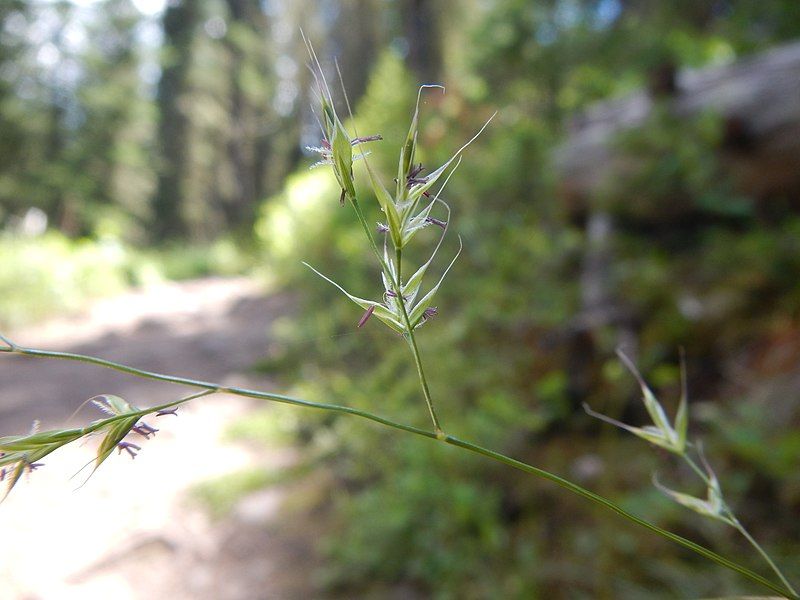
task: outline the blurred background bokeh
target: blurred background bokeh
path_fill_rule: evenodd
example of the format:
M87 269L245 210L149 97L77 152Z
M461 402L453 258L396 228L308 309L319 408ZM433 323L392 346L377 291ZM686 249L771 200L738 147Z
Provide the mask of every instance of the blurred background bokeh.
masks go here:
M88 349L159 370L177 369L186 375L245 378L305 398L353 405L425 427L427 416L407 347L376 321L356 330L361 313L340 294L301 265L306 260L363 298L383 291L361 231L327 169L310 169L321 134L313 113L314 91L301 29L313 44L332 83L337 59L359 134L382 134L369 159L389 183L421 82L447 86L422 95L420 146L423 164L436 168L497 110L499 115L468 151L445 193L465 248L436 300L440 314L419 332L419 343L445 430L566 476L673 530L763 571L763 565L737 533L678 508L650 485L651 474L697 494L691 475L638 440L587 417L580 403L638 425L647 419L633 381L613 353L621 344L671 410L679 394L679 348L685 348L692 424L740 517L797 582L800 577L800 43L800 3L796 0L79 0L3 0L0 4L0 327L61 348ZM187 598L691 598L753 591L743 580L532 477L445 447L342 417L249 403L226 415L225 444L244 444L255 459L212 470L174 490L175 500L212 524L179 543L204 545L205 553L181 555L185 578L212 556L241 557L243 568L207 571ZM81 375L68 399L55 394L71 372L39 362L37 372L0 364L0 434L9 434L35 416L59 425L82 400L124 384ZM180 587L146 585L134 564L123 577L97 597L180 598ZM126 477L102 490L108 504L145 492L149 484L126 465ZM282 544L285 587L262 588L257 581ZM254 541L252 520L267 502L272 520L269 543ZM32 571L7 597L64 598L35 589ZM56 375L41 415L31 389ZM87 311L102 299L110 303L94 336ZM113 329L142 309L144 297L155 307L126 332ZM48 321L74 314L72 325L43 332ZM380 218L362 179L361 191L373 222ZM263 466L278 448L292 459ZM84 569L102 559L87 545ZM201 451L180 461L205 461Z

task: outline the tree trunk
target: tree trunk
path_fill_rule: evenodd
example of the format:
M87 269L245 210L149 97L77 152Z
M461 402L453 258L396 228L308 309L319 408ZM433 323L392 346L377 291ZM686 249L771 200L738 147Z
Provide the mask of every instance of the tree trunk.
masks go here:
M190 126L188 107L183 100L188 90L188 78L192 57L192 42L196 28L201 19L200 4L193 0L169 3L163 17L165 62L158 90L158 103L160 118L158 134L160 159L158 185L154 202L155 234L158 239L163 240L171 236L184 236L188 231L182 208L186 199L185 185L188 167L188 145Z
M406 0L401 3L401 11L405 36L408 43L408 65L418 76L423 83L438 83L441 76L442 58L440 27L440 9L436 9L437 3L427 0Z
M674 94L668 99L660 98L658 102L668 102L672 114L689 118L711 110L723 118L724 136L720 161L740 192L758 199L800 191L800 43L793 43L726 66L678 72ZM562 197L574 214L586 214L593 194L607 182L630 167L634 158L620 155L614 148L615 137L621 132L635 128L645 123L656 100L646 90L624 98L598 104L573 121L571 134L556 154L555 164L559 175Z

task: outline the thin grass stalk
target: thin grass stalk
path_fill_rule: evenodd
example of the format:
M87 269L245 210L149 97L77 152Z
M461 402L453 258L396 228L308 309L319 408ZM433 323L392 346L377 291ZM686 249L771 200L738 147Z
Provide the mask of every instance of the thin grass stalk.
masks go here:
M434 406L428 383L425 374L421 357L416 340L413 327L409 317L402 291L402 248L396 248L396 262L397 280L393 283L404 321L407 329L406 338L412 353L423 393L434 427L437 437L442 438L444 434L437 415Z
M169 375L144 370L120 363L87 355L22 347L1 336L7 347L0 347L0 353L15 354L29 357L68 360L100 366L143 378L204 389L200 393L156 407L139 411L143 415L184 403L194 398L215 393L228 393L234 395L260 399L356 416L400 431L443 442L482 456L549 481L614 513L629 521L650 531L744 577L757 584L791 600L800 600L800 596L788 587L780 585L745 567L679 535L675 534L634 515L608 499L550 472L492 450L450 435L442 436L437 433L399 422L362 410L335 404L314 402L274 393L229 386L205 381Z
M779 567L764 549L749 532L739 520L730 506L723 499L723 507L733 526L761 556L781 581L785 588L795 594L797 594L796 590L792 585ZM696 463L687 452L681 456L690 467L703 481L707 485L711 484L709 477Z
M414 328L410 320L402 293L402 249L395 247L396 255L396 276L389 267L376 245L370 229L357 198L351 197L351 203L358 220L372 248L380 263L382 269L394 288L406 328L405 337L412 353L426 404L437 436L441 438L444 434L433 403L419 350L414 333Z

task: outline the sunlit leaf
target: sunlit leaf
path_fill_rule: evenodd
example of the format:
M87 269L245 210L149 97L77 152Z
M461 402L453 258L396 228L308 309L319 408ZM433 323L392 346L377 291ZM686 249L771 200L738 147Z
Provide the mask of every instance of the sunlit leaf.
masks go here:
M412 328L416 327L420 322L426 309L429 305L445 278L448 273L453 266L460 255L463 248L463 245L459 236L459 248L456 254L448 266L445 270L437 284L422 298L412 310L409 316Z
M372 307L374 311L373 314L395 331L401 333L406 329L403 325L389 309L384 304L355 296L346 291L343 287L323 274L307 263L302 263L313 271L324 280L332 284L356 304L365 310Z

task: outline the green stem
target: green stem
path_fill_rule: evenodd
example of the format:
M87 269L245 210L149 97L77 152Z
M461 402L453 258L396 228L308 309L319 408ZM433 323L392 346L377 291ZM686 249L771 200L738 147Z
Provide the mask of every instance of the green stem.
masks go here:
M445 442L484 456L512 467L550 481L621 516L626 519L649 530L654 533L689 549L770 589L784 596L793 600L800 598L788 583L784 581L785 590L750 570L704 547L678 535L663 529L630 513L615 503L578 485L549 472L493 451L459 439L452 436L446 436Z
M402 248L396 248L396 264L397 280L393 282L398 303L400 307L407 331L406 338L412 353L425 400L429 411L436 434L438 438L443 438L445 434L442 429L434 407L429 387L424 371L420 353L416 341L414 333L414 329L410 321L401 288Z
M703 481L707 486L711 486L711 482L708 476L696 463L688 454L685 450L682 456L685 461L692 469Z
M797 595L797 592L771 558L756 540L751 535L746 529L731 512L730 515L734 522L734 527L740 532L765 560L780 579L784 586L794 594Z
M375 254L379 261L386 276L390 280L403 316L406 327L406 339L412 352L426 403L435 429L436 435L440 437L444 435L436 413L423 367L420 354L402 293L401 279L402 257L402 249L395 247L396 257L396 275L386 262L375 243L373 236L359 203L356 197L350 197L350 201L367 238Z
M204 395L217 392L271 401L303 407L325 410L357 416L397 429L435 439L437 434L416 427L395 422L373 414L353 408L339 405L309 401L278 394L238 387L226 386L216 383L169 375L143 370L123 364L96 357L66 352L49 351L23 347L13 344L8 347L0 347L0 353L15 354L39 358L50 358L67 360L91 364L147 379L188 386L208 390ZM155 408L158 410L172 406L184 400L180 400Z
M357 416L405 432L435 440L439 439L450 445L461 448L552 482L569 491L597 504L642 527L664 538L682 546L720 565L736 572L746 578L791 600L800 600L800 596L785 583L785 587L778 585L749 569L687 539L663 529L630 513L613 502L578 485L549 472L499 453L452 436L440 437L437 433L401 423L364 411L345 406L308 401L277 394L235 387L224 386L219 384L162 374L141 369L95 357L66 352L50 351L21 347L6 340L7 347L0 347L0 353L25 355L30 357L62 359L97 365L144 378L204 389L198 396L218 392L261 399ZM163 406L164 408L189 400L184 398Z
M349 197L350 201L372 249L387 276L391 277L391 271L383 256L378 248L372 235L372 232L368 223L367 222L356 196Z
M402 287L402 248L397 247L395 248L396 262L397 284Z
M727 503L723 500L723 510L726 512L732 526L753 546L779 578L785 587L793 593L797 593L793 587L780 569L758 542L751 535L741 523ZM704 481L707 486L711 486L711 481L708 476L687 453L683 453L683 458L696 474Z
M218 389L205 389L205 390L163 404L150 407L105 418L94 423L82 429L81 428L82 435L93 433L114 422L135 416L144 417L159 411L167 410L188 402L192 400L207 396L218 392Z

